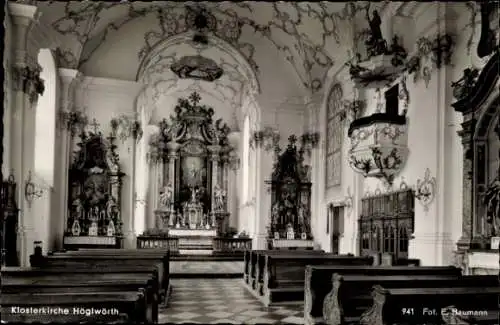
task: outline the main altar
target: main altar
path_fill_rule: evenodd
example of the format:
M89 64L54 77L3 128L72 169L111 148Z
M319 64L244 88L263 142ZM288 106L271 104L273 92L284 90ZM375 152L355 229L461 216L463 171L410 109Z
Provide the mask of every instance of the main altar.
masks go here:
M229 214L227 210L227 203L229 158L233 149L228 140L229 127L220 119L214 121L214 112L213 108L200 104L201 97L194 91L188 99L180 98L175 108L175 114L168 119L163 119L159 124L160 133L150 141L149 159L158 164L161 171L160 190L157 194L155 214L157 228L160 232L185 239L189 237L197 238L197 242L192 241L192 245L208 245L212 238L218 236L227 230ZM181 247L183 242L178 242Z

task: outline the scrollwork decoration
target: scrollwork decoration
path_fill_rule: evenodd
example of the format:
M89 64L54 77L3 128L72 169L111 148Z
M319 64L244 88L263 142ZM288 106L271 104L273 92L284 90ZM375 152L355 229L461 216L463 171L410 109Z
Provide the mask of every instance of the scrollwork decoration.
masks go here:
M31 208L31 205L34 200L39 198L42 197L44 191L40 189L38 185L33 182L32 176L32 172L30 170L28 173L28 177L25 182L25 189L24 193L25 195L25 199L27 203L29 208Z
M110 123L112 131L112 135L116 137L122 141L122 143L128 139L128 138L132 138L136 141L140 140L143 134L143 130L140 122L136 113L134 117L128 116L122 113L121 115L111 120Z
M279 131L270 127L266 127L262 130L254 132L252 140L253 144L257 147L262 147L266 152L270 151L275 148L279 144L280 136Z
M403 107L403 112L405 115L407 111L409 106L410 101L410 97L406 82L406 76L403 76L400 83L401 87L400 91L398 95L398 98L403 101L404 109Z
M449 34L442 35L437 35L433 40L426 37L419 38L416 43L416 53L406 62L406 66L405 68L408 74L413 74L413 80L416 84L420 80L424 80L427 88L431 78L432 71L435 69L441 69L443 65L447 65L451 64L451 59L454 43L453 37Z
M433 201L435 197L436 191L436 178L431 176L431 172L429 168L426 168L424 178L417 180L416 190L415 193L415 197L423 206L425 211L428 212L429 206Z
M69 131L73 137L74 136L79 133L83 132L83 131L88 124L89 120L87 116L81 111L60 111L59 116L59 121L58 126L59 124L60 129L64 129Z
M21 91L30 97L29 98L31 103L35 102L39 95L43 95L45 89L44 80L40 78L41 67L37 65L38 66L32 67L14 67L12 73L13 86L15 91Z

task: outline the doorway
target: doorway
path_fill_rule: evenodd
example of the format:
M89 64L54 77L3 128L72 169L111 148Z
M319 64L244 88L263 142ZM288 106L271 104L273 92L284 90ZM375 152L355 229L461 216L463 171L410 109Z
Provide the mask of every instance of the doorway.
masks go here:
M330 238L330 246L331 252L335 254L339 254L340 249L340 238L343 232L342 227L343 220L344 214L344 206L335 206L331 203L328 207L328 223L332 226L329 230Z

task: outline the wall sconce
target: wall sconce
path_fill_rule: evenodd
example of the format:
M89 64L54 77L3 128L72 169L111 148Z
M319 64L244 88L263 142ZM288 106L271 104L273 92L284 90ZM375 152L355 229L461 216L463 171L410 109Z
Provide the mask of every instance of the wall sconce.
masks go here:
M25 182L25 199L28 203L28 207L31 208L31 203L32 203L34 199L40 198L43 194L43 190L37 189L37 185L32 181L32 174L30 170L28 173L28 178Z
M435 197L436 191L436 177L431 177L431 173L428 167L425 172L424 179L422 180L417 180L417 184L415 194L415 198L421 203L424 208L425 212L428 212L429 206L433 201Z

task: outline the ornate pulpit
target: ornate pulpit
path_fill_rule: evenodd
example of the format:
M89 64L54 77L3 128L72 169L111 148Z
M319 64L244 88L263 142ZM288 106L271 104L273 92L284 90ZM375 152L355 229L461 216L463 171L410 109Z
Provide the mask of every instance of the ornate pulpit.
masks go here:
M227 170L229 166L226 158L230 149L227 136L230 131L228 127L221 119L213 120L214 110L210 107L200 104L201 97L195 92L190 95L188 99L180 98L175 108L175 115L163 120L159 123L160 131L155 144L150 144L150 154L156 157L162 171L162 188L159 194L158 206L155 212L158 227L170 234L181 236L195 231L198 235L204 231L214 236L218 233L222 232L229 215L226 202L227 184Z
M280 148L276 149L276 160L274 166L271 180L266 182L270 186L271 196L271 220L268 230L268 242L271 249L278 248L303 247L313 247L310 222L310 207L311 185L309 171L310 167L304 164L304 148L297 149L295 136L290 136L288 145L284 152L280 153Z
M125 175L120 171L119 161L113 137L104 138L101 133L97 132L84 132L80 135L81 141L78 145L79 149L75 153L74 159L69 171L69 179L68 216L64 238L64 248L95 247L102 247L117 248L121 247L122 229L122 223L120 207L121 197L121 178Z

